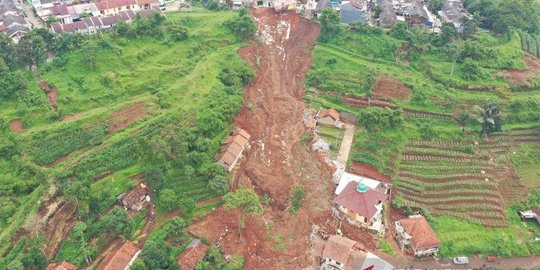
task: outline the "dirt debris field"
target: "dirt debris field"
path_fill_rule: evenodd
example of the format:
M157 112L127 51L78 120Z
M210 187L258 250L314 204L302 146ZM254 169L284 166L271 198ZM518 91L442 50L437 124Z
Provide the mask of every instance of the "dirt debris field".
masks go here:
M392 77L386 76L381 76L377 81L374 91L374 97L383 99L388 98L395 98L401 100L405 100L409 97L412 92L409 88L404 85L404 83Z
M118 130L122 129L139 120L143 118L146 114L146 109L143 103L136 103L125 109L114 112L112 116L112 120L111 124L109 128L109 134L111 134Z
M270 196L270 207L266 207L264 215L246 218L244 229L238 234L238 221L234 212L226 211L220 208L200 222L192 225L189 229L194 234L220 243L222 249L229 254L242 254L245 259L245 269L296 269L310 267L317 261L311 254L312 242L308 239L314 225L326 228L333 220L331 214L331 202L335 185L331 182L333 170L322 158L310 150L309 145L302 142L300 137L307 132L301 121L303 112L306 106L303 102L305 78L311 64L311 51L320 32L317 24L301 17L295 13L275 13L269 9L258 9L251 12L258 25L257 40L238 50L241 57L250 63L256 71L256 77L245 87L243 107L236 120L236 125L244 129L252 135L251 149L235 175L240 185L253 188L260 196L266 195ZM296 215L290 214L288 198L291 189L296 183L305 186L306 198L304 205ZM332 235L340 224L335 223L325 230ZM363 243L367 247L373 247L374 243ZM363 237L371 241L372 237Z
M509 72L495 74L499 77L506 78L511 82L516 83L519 85L526 84L530 80L537 76L540 71L540 60L536 58L532 57L528 55L524 55L523 60L527 67L525 70L517 70L513 69L508 71Z

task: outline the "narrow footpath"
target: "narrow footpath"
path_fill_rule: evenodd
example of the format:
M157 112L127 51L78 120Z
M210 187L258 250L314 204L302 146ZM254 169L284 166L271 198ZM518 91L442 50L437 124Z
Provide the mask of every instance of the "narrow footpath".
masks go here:
M354 137L355 127L354 125L350 124L345 124L345 131L341 146L338 154L337 161L345 167L347 163Z

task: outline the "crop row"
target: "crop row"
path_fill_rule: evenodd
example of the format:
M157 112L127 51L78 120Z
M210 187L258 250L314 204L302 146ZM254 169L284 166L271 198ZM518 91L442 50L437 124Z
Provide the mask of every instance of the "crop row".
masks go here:
M429 156L412 154L404 154L402 157L403 160L418 161L442 161L454 163L463 163L467 164L472 162L476 164L485 164L485 160L477 158L467 158L463 157L459 158L455 157L433 156Z
M430 204L432 205L450 203L460 203L464 201L468 203L487 204L501 205L500 200L494 198L483 196L474 195L472 196L455 196L447 198L428 198L416 196L409 194L407 194L405 190L401 190L398 188L399 191L402 191L404 198L424 204Z
M427 182L416 179L408 178L396 178L395 182L400 183L407 182L405 183L413 184L420 187L424 187L429 189L432 188L452 188L456 186L463 186L483 188L496 189L496 185L492 182L480 181L471 181L461 180L446 182Z
M489 204L480 205L462 204L454 204L452 205L439 205L434 207L435 210L443 211L446 210L451 211L449 210L461 212L476 211L494 211L501 210L500 206Z
M404 153L418 153L428 155L444 156L453 157L475 157L475 155L474 154L470 154L463 151L460 151L448 149L435 148L427 147L422 147L406 146L404 150Z
M404 188L408 191L416 192L421 194L418 195L439 195L464 194L468 193L475 194L489 194L499 196L498 190L488 189L469 189L465 188L447 189L428 189L430 190L424 189L420 190L418 186L413 186L416 191L410 189L411 185L406 184L406 182L398 182L394 185L401 190L405 190L401 188Z
M469 142L448 141L444 141L440 140L439 141L435 140L424 140L412 139L414 140L409 140L409 144L420 145L424 145L443 146L449 147L452 146L463 146L463 147L471 145L471 143Z
M400 170L399 176L407 177L412 178L427 179L431 179L435 181L446 180L455 180L465 178L475 179L480 180L484 180L485 177L489 178L492 176L489 174L483 174L479 172L467 173L449 173L429 174L423 173L413 172L406 170Z

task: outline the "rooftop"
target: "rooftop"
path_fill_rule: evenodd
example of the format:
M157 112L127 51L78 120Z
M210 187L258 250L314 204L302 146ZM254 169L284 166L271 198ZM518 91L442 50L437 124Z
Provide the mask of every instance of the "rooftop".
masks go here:
M440 242L437 237L435 233L427 221L423 216L417 216L399 220L399 221L405 231L412 237L411 242L415 249L421 249L434 248L439 246Z
M47 266L46 270L77 270L77 267L74 265L68 262L64 262L66 261L63 262L51 263Z
M388 195L372 189L368 189L364 192L357 191L358 184L354 182L350 182L338 196L334 199L334 203L346 208L370 220L377 212L376 206L379 202L384 201L388 198Z
M102 262L96 270L114 270L123 269L127 267L135 256L138 256L140 249L134 244L128 241L126 241L121 247L114 252L109 254Z
M198 239L194 239L188 246L185 251L180 254L177 259L177 262L183 270L190 270L194 269L198 262L202 260L204 257L208 248L209 247Z

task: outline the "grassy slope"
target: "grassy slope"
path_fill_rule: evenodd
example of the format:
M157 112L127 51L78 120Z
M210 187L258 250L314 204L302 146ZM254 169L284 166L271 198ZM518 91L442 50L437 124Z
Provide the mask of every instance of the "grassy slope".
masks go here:
M131 103L140 102L145 104L148 114L145 118L111 135L105 135L100 145L92 145L79 151L74 152L64 161L49 169L41 168L46 176L64 170L64 166L70 166L85 156L91 157L99 152L145 128L148 124L179 115L180 111L199 110L206 102L209 90L223 86L217 77L223 67L223 62L240 61L235 51L242 45L221 23L237 15L235 12L213 12L198 10L192 13L171 13L167 15L168 21L175 21L185 17L189 18L188 28L190 32L190 38L184 41L173 43L145 38L138 38L114 42L121 54L108 50L101 49L95 52L98 64L96 70L89 70L82 61L82 54L80 50L67 54L68 64L61 70L44 68L41 72L41 77L59 88L58 108L65 114L74 115L76 120L71 122L55 121L49 116L55 114L46 105L28 109L44 116L35 118L31 113L19 113L14 102L2 102L0 113L4 116L21 118L25 123L26 132L15 136L23 150L24 160L28 159L31 144L40 144L40 140L48 138L42 134L62 134L63 130L75 126L88 128L109 120L113 112L128 107ZM106 189L114 196L132 186L132 177L140 173L144 164L138 164L121 169L114 174L92 185L92 194L96 194ZM0 221L1 241L3 244L20 224L19 222L6 223ZM22 204L15 215L22 223L29 208ZM84 77L84 90L82 91L73 78ZM112 78L113 83L109 85L102 83L102 78L106 75ZM22 202L34 197L34 193L18 198ZM14 181L25 181L19 175L13 174ZM224 130L215 140L219 142L224 135ZM34 80L35 87L39 94L43 95ZM1 169L11 164L0 164ZM10 245L1 245L4 249ZM106 202L113 202L110 197Z
M478 104L487 99L499 99L500 94L492 92L475 92L456 89L435 81L430 76L436 76L448 81L458 81L457 85L484 85L502 87L508 87L509 83L491 76L487 80L470 82L461 79L459 64L453 77L449 76L452 63L445 61L443 56L437 53L425 54L419 58L430 64L434 75L428 75L405 64L395 62L387 56L382 56L375 48L383 48L385 42L393 43L397 41L388 36L374 38L364 37L330 39L329 43L318 43L313 52L313 67L308 76L308 87L313 87L325 91L332 91L362 96L366 94L361 89L361 80L368 69L392 76L402 81L414 91L410 100L395 100L401 107L434 112L456 113L469 110L472 104ZM444 216L434 218L432 224L442 242L441 255L446 256L473 254L497 254L505 256L518 255L540 254L540 245L527 242L531 235L525 225L519 221L515 212L508 210L507 215L511 224L508 228L488 229L475 223L463 221L456 218ZM417 127L426 123L434 129L436 136L432 139L457 141L466 140L479 140L477 133L480 127L474 124L467 127L465 137L461 137L461 127L454 122L427 118L406 117L402 129L376 132L357 131L351 155L351 159L360 159L373 165L389 175L393 175L396 164L400 162L398 155L407 139L421 139L422 131ZM495 62L479 63L485 71L491 73L498 71L500 67L509 63L516 68L523 69L519 37L515 34L510 41L487 34L481 34L476 38L484 44L497 51L499 59ZM329 107L358 114L363 110L349 107L337 99L308 93L306 97L307 102L314 108ZM515 93L509 96L510 100L501 100L504 105L513 101L538 97L537 91ZM530 175L536 173L535 166L529 162L524 166L518 166L518 173ZM530 122L516 122L503 126L505 130L518 127L530 127L538 123ZM415 94L427 97L422 101L415 100ZM539 233L538 226L532 224L534 232ZM338 61L330 65L328 60L333 58Z

